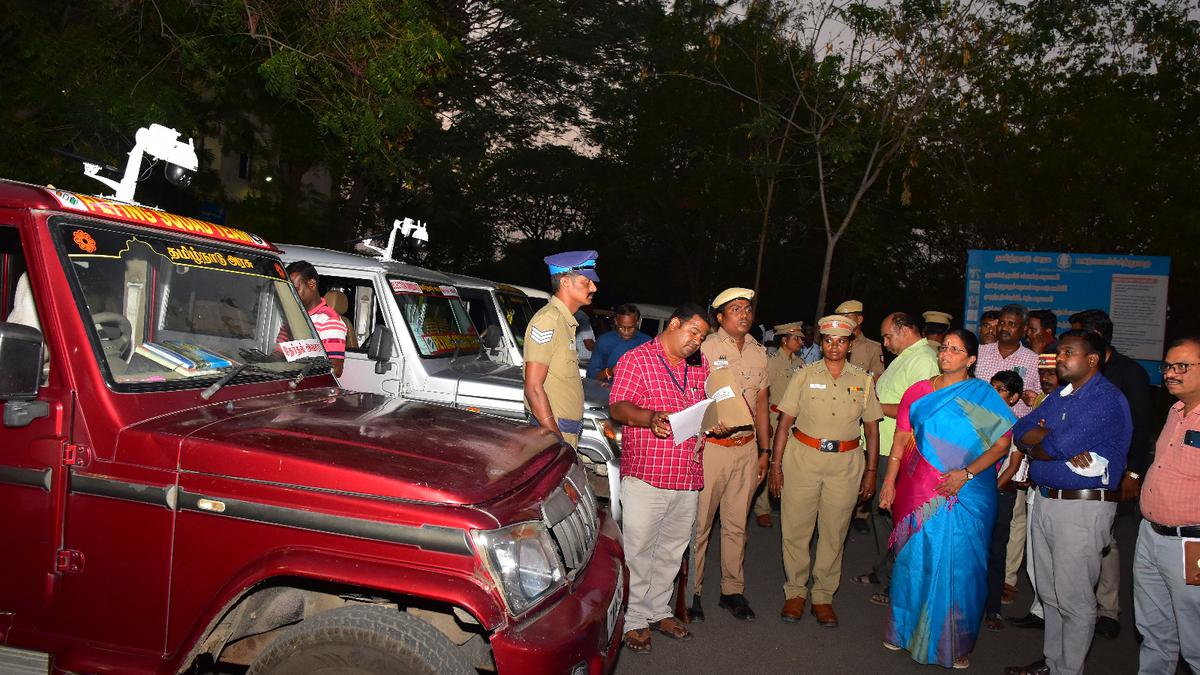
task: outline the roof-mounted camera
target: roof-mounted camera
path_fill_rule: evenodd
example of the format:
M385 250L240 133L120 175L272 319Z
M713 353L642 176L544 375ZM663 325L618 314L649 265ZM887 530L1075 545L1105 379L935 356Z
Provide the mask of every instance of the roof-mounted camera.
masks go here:
M114 199L125 202L133 202L137 184L141 171L143 155L148 155L152 160L165 162L164 175L174 185L181 188L188 187L198 167L198 159L191 138L185 143L179 140L179 131L157 124L153 124L148 127L139 129L135 135L136 143L130 153L121 181L118 182L98 174L107 167L83 159L84 174L101 182L115 190Z

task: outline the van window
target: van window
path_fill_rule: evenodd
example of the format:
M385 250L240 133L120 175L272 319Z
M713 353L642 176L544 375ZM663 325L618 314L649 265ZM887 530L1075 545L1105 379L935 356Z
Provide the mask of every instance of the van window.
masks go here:
M318 290L329 306L341 316L348 329L346 351L365 353L367 340L376 325L383 325L384 321L381 307L370 279L335 276L320 273Z
M528 324L534 313L527 298L523 294L511 293L503 291L498 291L497 296L501 309L519 348L523 350L524 337Z
M26 261L17 229L10 226L0 226L0 321L16 323L43 330L41 315L37 307L32 290ZM44 366L41 385L47 384L49 373L49 350L44 344L43 351Z
M253 364L241 377L263 379L294 376L310 360L325 357L319 342L278 258L118 226L58 218L52 221L69 265L67 271L83 314L92 326L94 345L108 377L118 390L140 390L199 385L242 363Z
M397 303L405 318L405 322L422 358L435 358L478 353L481 347L480 338L455 288L415 280L389 276L389 282Z

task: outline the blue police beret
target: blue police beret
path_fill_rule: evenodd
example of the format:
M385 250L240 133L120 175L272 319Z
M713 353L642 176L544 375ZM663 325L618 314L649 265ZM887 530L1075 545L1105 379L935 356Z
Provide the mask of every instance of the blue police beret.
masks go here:
M595 282L600 281L595 270L598 253L592 249L587 251L568 251L545 257L544 262L548 265L550 276L568 272L575 272L588 278Z

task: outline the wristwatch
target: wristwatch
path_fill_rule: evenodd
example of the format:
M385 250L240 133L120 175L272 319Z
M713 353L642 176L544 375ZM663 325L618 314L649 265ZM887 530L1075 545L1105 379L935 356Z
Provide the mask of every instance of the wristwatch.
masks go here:
M965 468L963 469L967 476L968 481L974 478L976 476L969 469Z
M1140 473L1130 470L1125 472L1129 477L1135 480L1141 480L1142 477Z
M769 455L771 452L771 448L761 447L758 448L759 456L765 455Z

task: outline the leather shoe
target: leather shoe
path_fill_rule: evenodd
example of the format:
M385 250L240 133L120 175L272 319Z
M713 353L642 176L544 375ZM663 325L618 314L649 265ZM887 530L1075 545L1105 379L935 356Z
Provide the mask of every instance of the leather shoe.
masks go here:
M779 615L783 621L795 623L800 621L803 615L806 603L806 597L798 596L786 600L784 605Z
M838 619L836 613L834 612L832 604L813 604L811 610L818 623L824 627L838 627Z
M742 594L721 594L719 600L718 607L728 609L735 618L745 621L754 621L756 617L755 614Z
M693 595L692 606L687 611L689 623L701 623L705 620L705 615L701 605L701 600L699 595Z
M1044 619L1030 613L1023 617L1006 617L1006 621L1012 626L1021 628L1044 629Z
M1039 660L1025 666L1010 666L1005 668L1005 675L1049 675L1050 671L1044 660Z
M1095 634L1102 636L1110 640L1116 639L1120 635L1121 627L1119 621L1108 617L1101 616L1097 618L1095 626Z
M756 516L756 522L759 527L766 528L773 528L773 522L772 517L770 513L767 513Z

